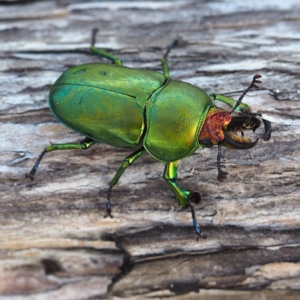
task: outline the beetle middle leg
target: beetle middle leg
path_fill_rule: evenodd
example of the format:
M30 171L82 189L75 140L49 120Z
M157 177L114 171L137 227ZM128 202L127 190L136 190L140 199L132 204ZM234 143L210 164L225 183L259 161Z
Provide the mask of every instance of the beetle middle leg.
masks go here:
M196 217L194 206L193 207L192 203L199 203L201 199L200 193L196 192L191 192L184 190L183 190L176 184L177 174L178 164L179 166L180 161L178 161L174 162L166 163L165 168L164 174L163 176L169 186L175 195L178 200L180 205L185 208L190 206L192 217L194 230L198 237L205 238L207 236L203 234L197 222Z
M123 164L121 166L118 170L114 177L109 184L108 194L107 195L106 214L104 217L110 216L112 219L111 210L111 197L112 189L117 183L124 172L128 166L129 166L138 158L145 152L144 146L126 157L124 160Z

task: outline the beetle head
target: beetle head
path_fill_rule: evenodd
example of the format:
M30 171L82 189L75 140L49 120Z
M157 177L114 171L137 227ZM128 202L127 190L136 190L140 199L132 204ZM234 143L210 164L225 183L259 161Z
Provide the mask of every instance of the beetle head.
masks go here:
M215 145L220 145L232 149L238 149L240 150L249 149L255 146L258 140L252 141L252 139L244 136L244 131L249 130L255 131L261 125L261 121L256 117L252 115L245 116L239 117L232 117L230 113L222 109L216 107L212 107L209 111L199 136L199 141L202 146L207 147L211 147Z

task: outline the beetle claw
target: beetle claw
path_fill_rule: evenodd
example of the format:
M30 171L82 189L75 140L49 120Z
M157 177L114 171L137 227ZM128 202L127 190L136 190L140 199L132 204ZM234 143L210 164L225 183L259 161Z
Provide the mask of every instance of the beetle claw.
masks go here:
M111 213L111 202L109 201L107 201L106 208L106 215L105 213L104 217L105 219L108 215L110 218L114 218L113 217Z
M113 217L110 212L107 212L104 216L105 219L108 215L110 218L114 218Z
M25 178L30 178L32 182L34 179L34 175L33 175L30 173L26 173L25 176Z

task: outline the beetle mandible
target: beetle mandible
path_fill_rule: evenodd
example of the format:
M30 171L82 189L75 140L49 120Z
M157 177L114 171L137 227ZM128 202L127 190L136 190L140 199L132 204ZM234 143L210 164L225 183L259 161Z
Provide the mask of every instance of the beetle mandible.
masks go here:
M66 126L83 135L85 139L79 143L53 144L43 150L29 174L32 179L45 153L57 150L74 149L87 149L98 142L102 142L117 147L131 148L135 151L126 158L109 184L106 209L107 215L111 217L111 192L125 170L131 164L145 152L164 164L165 168L163 176L178 200L180 205L185 208L190 207L191 211L194 229L198 237L206 237L201 231L197 221L193 203L198 203L201 198L199 192L192 192L182 189L176 184L177 170L181 160L191 155L200 147L207 147L218 146L217 164L218 168L218 181L226 178L227 173L222 171L220 162L221 154L221 146L233 149L249 149L255 146L258 140L253 141L249 138L244 137L243 130L256 130L263 122L265 129L264 140L268 140L271 135L271 123L255 113L251 113L249 106L241 102L246 93L253 88L258 88L260 75L255 75L250 85L237 101L231 98L218 94L208 92L190 84L171 79L167 62L167 57L170 51L177 43L178 39L169 45L162 59L163 74L152 71L140 70L122 66L122 61L113 55L94 46L97 31L95 28L92 35L91 53L111 60L113 64L93 63L85 64L72 67L65 71L52 86L49 93L49 106L55 117ZM216 106L215 100L221 101L232 108L229 112ZM232 116L233 111L239 113L239 117ZM241 135L236 134L240 131Z

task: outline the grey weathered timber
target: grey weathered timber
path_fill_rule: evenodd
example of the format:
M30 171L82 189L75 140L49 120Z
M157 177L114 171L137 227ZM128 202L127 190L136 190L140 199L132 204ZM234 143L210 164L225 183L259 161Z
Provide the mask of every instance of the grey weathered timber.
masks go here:
M274 1L105 1L0 1L0 8L0 299L25 300L66 299L184 299L300 299L300 191L300 4L298 0ZM229 175L222 184L217 181L216 148L200 150L181 163L178 184L185 189L199 190L203 200L195 207L199 224L209 238L197 241L192 226L190 211L181 209L162 177L164 166L145 154L127 170L112 193L113 219L104 218L107 188L109 182L129 151L98 144L85 151L59 151L46 154L33 181L25 177L32 167L41 151L50 143L61 143L79 141L83 138L59 123L52 115L47 106L47 94L50 86L66 68L80 63L106 61L89 54L91 29L99 28L96 46L107 50L121 58L126 66L157 71L161 71L160 60L167 45L179 34L182 38L178 46L169 54L170 76L215 92L227 94L237 99L255 74L262 74L262 89L248 94L243 101L272 122L272 139L266 143L260 140L255 148L245 151L223 150L223 162Z

